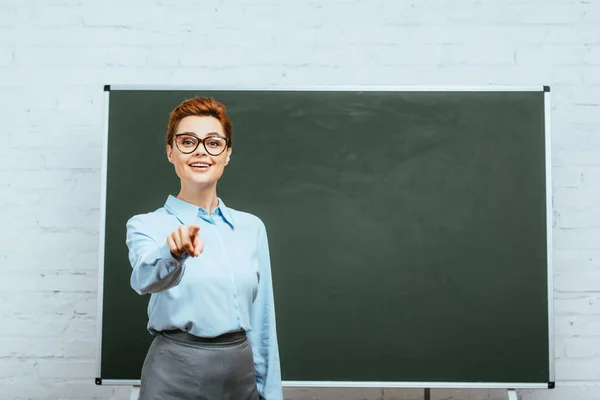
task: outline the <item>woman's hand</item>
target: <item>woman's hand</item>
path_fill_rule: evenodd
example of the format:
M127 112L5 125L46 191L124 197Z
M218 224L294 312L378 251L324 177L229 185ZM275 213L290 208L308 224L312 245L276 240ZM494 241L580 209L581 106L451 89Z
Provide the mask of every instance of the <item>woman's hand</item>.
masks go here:
M204 242L199 234L200 226L196 225L189 225L185 226L181 226L167 237L167 242L171 252L176 258L180 259L185 251L190 256L195 257L202 253L204 246Z

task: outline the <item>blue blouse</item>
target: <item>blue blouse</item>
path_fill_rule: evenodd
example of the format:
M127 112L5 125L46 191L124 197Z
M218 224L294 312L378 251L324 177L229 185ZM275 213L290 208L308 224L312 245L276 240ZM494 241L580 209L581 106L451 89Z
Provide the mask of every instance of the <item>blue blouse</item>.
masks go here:
M265 226L259 218L251 214L228 208L219 197L218 207L210 214L204 209L169 195L164 206L152 212L136 215L127 221L126 243L129 249L129 259L132 267L131 286L139 294L151 294L148 309L148 329L153 335L162 330L180 329L201 337L214 337L225 333L242 329L248 332L248 337L252 347L258 388L261 399L276 400L283 398L282 390L269 250ZM185 253L180 261L172 256L166 240L167 236L181 225L196 224L200 226L199 234L205 242L204 251L197 257L189 257Z

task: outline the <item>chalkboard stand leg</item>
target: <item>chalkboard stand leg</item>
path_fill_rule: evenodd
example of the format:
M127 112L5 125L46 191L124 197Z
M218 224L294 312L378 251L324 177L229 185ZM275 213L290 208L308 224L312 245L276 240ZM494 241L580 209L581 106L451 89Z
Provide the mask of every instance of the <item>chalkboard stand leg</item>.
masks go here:
M430 390L431 389L428 388L424 389L424 400L430 400Z
M507 390L508 396L508 400L518 400L517 394L515 390L513 389L509 389Z
M132 389L131 395L130 396L130 400L139 400L140 388L139 386L134 386Z

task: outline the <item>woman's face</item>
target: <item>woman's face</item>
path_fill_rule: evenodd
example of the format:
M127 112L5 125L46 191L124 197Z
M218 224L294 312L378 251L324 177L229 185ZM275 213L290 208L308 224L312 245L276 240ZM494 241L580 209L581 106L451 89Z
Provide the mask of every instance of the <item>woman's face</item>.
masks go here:
M204 186L210 186L216 183L223 173L224 167L228 164L231 151L230 146L220 154L212 156L196 138L207 139L204 144L214 155L218 149L219 141L217 137L226 138L225 133L221 124L216 118L208 116L189 116L182 119L178 124L172 144L167 146L167 155L169 160L175 167L176 172L183 183ZM197 142L197 148L188 154L193 148ZM185 132L186 136L176 136ZM218 140L210 140L211 136Z

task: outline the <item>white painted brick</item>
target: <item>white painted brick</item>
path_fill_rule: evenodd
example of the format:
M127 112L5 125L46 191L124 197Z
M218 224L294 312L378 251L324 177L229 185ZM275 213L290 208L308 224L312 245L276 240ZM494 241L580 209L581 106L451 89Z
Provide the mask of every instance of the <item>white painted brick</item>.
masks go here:
M588 249L584 250L578 249L557 249L555 248L553 252L553 264L555 271L560 272L571 271L581 269L596 270L600 270L600 250Z
M47 67L43 71L38 68L26 67L12 70L8 73L0 75L0 85L9 84L16 80L27 80L32 85L54 85L58 84L81 85L86 85L95 84L98 91L101 91L103 86L108 83L115 85L119 84L136 85L142 85L155 84L159 82L165 82L170 79L173 74L173 70L159 69L147 69L128 66L115 68L101 67L76 68L68 65L58 67ZM199 83L208 84L215 84L207 77ZM48 119L56 119L52 114L45 114ZM200 79L196 70L194 75L197 81ZM68 124L69 120L64 119L63 124ZM181 82L181 84L189 84L189 81ZM231 83L231 74L228 74L229 79Z
M584 45L570 44L568 45L554 45L532 46L521 46L517 49L515 58L518 65L542 65L546 64L559 65L579 65L583 63L588 48Z
M58 378L63 379L92 378L96 376L96 366L95 362L91 361L67 360L56 359L52 360L43 359L45 360L39 360L36 367L36 371L40 378ZM90 385L93 381L90 379Z
M94 340L74 340L66 342L65 347L64 356L67 358L76 358L95 359L97 356L98 343Z
M557 149L553 155L553 165L560 166L575 166L598 167L600 166L600 159L598 156L600 148L593 148L595 149L579 150L569 150Z
M565 358L565 345L564 343L566 339L562 337L558 337L554 336L554 358L555 362L556 360Z
M598 199L600 198L600 187L580 187L578 188L560 188L556 189L554 197L554 206L561 210L572 209L591 211L595 207L599 207Z
M583 21L588 22L596 23L600 22L600 11L598 8L596 3L592 1L590 1L590 6L585 9L584 14Z
M41 273L55 273L59 272L76 273L87 273L96 274L98 266L98 250L88 251L83 251L64 245L62 247L50 249L42 254L31 256L27 267L29 272L37 271ZM2 271L7 274L15 274L21 272L23 268L22 256L13 252L4 255L0 250L0 257L3 261L3 266ZM76 240L79 235L73 234L73 242ZM98 241L96 240L89 245L97 245ZM27 245L21 245L23 248Z
M466 45L462 44L446 44L444 47L444 59L443 64L453 64L484 65L492 65L496 66L505 65L514 65L516 62L516 50L514 46L503 44L492 44L482 49L480 45L474 44L470 44Z
M585 228L569 229L563 228L554 230L554 246L559 249L565 249L596 250L600 249L600 228Z
M13 63L14 61L14 54L12 50L7 48L3 49L0 49L0 68L6 67ZM0 29L0 36L3 35L3 31L4 30Z
M160 24L157 22L154 26L132 29L103 26L83 26L77 30L77 34L73 35L73 29L68 27L55 27L43 30L43 35L23 35L19 38L21 46L25 47L36 46L55 46L59 44L70 47L79 47L91 44L95 47L128 46L166 46L185 41L188 30L176 24L171 25L169 32L162 32L155 27ZM0 44L10 49L18 49L14 45L14 40L10 40L8 34L0 35ZM194 14L179 14L178 19L186 17L195 18ZM67 64L68 60L63 60L63 64Z
M11 116L4 126L9 135L16 138L28 136L36 141L30 141L30 145L38 145L57 146L60 142L64 143L70 139L65 133L72 134L71 143L80 136L89 135L89 139L98 141L96 135L101 118L102 108L90 102L95 99L96 104L101 104L99 95L100 91L83 96L78 88L79 94L56 94L61 91L73 91L68 87L57 87L56 81L46 90L39 89L34 92L28 93L19 88L9 89L1 104ZM69 104L76 103L80 113L74 115L72 107L68 108ZM48 130L48 125L55 125L63 129ZM54 137L58 143L51 142ZM34 73L41 74L39 69ZM93 126L94 132L89 127ZM0 78L5 78L1 74ZM44 79L48 80L47 75Z
M95 188L87 188L83 187L75 189L70 192L54 193L51 195L47 195L40 199L40 205L44 207L55 207L57 211L64 210L64 207L73 207L76 212L87 213L97 213L100 205L100 201L99 197L100 193L100 188L99 186ZM89 221L93 221L92 225L88 225L87 228L91 227L96 228L100 217L96 218L92 215L88 215ZM70 226L74 229L79 228L75 223Z
M36 374L36 367L35 362L30 361L26 360L0 358L0 379L5 378L14 378L18 377L20 378L31 377Z
M600 296L596 288L596 293L584 293L580 292L574 293L555 293L554 305L555 315L561 315L565 316L574 315L593 315L595 316L600 315Z
M587 292L600 291L600 270L579 270L575 271L569 271L561 273L562 272L555 273L554 278L555 276L554 285L555 289L559 291L574 292Z
M24 208L22 204L7 204L3 211L10 214L13 221L12 227L38 227L42 229L57 229L84 228L98 224L100 220L98 208L77 208L69 207L69 205L55 206L56 213L49 213L41 211L37 208ZM40 195L40 199L39 204L45 203L46 206L51 203L55 204L59 203L58 199L52 201L51 197L60 197L54 195L58 192L48 192Z
M600 85L600 74L598 74L598 65L586 65L580 67L582 71L582 82L587 85Z
M556 150L584 150L588 148L600 148L600 135L595 134L594 126L597 125L592 122L585 123L567 124L563 126L557 126L551 127L553 131L553 144ZM592 166L586 166L589 168L595 168ZM591 111L594 109L590 108L587 110Z
M118 389L112 386L97 386L90 382L90 379L70 380L43 379L39 378L34 382L30 379L25 386L22 382L16 382L12 380L2 384L2 393L7 399L16 400L46 400L50 399L89 400L129 400L129 395L125 393L126 388ZM121 397L114 397L119 394Z
M281 65L277 66L263 66L250 66L242 67L238 66L226 67L222 67L215 69L203 68L199 69L195 68L180 68L173 72L169 73L169 77L175 82L182 83L197 80L213 85L233 85L246 86L261 85L268 80L271 84L284 83L283 77L288 69ZM231 76L240 73L246 74L243 79L240 79L234 82L231 81ZM210 81L206 80L209 75Z
M63 291L82 292L94 292L97 288L97 277L95 273L91 272L55 272L51 271L43 272L30 272L26 269L19 273L0 273L0 291L5 292L20 292L24 290L34 292L38 291L43 292Z
M382 400L386 398L382 393L382 389L376 388L369 388L337 389L327 388L316 390L313 388L286 388L285 393L285 399L320 399L343 400L382 399ZM408 390L409 397L406 398L416 400L419 398L414 391L410 397L411 392ZM422 390L420 396L422 397Z
M179 67L182 55L186 50L184 46L154 46L149 48L145 55L145 63L148 65L152 65L158 68L168 68Z
M33 190L40 191L60 187L67 191L82 190L91 190L95 187L100 187L100 172L98 169L92 170L79 170L75 171L71 169L59 170L51 170L40 169L36 170L20 170L17 178L11 174L0 174L0 191L5 187L9 188L21 199L24 192Z
M63 28L78 29L81 25L81 8L76 6L60 5L56 4L51 7L47 7L41 4L33 6L28 5L17 7L17 9L22 17L28 24L37 26L40 29L44 30L50 28L62 27Z
M355 65L372 65L375 61L383 67L390 66L398 66L417 65L426 66L443 64L446 51L443 45L421 45L417 51L413 45L382 45L376 44L368 47L368 49L360 50L355 50L350 46L342 50L338 50L334 47L325 47L323 51L318 54L313 53L313 58L307 61L315 65L340 65L340 60L347 58L354 60ZM394 53L398 56L390 60L389 53Z
M291 35L282 28L273 29L268 26L262 27L258 26L250 31L240 26L228 28L219 28L207 30L200 38L203 38L206 45L210 47L214 47L235 46L242 42L255 47L267 47L275 45L305 45L311 42L315 44L317 36L321 31L321 29L314 29L306 32L307 37L299 38Z
M35 316L36 314L51 315L63 315L69 317L75 315L91 317L96 317L96 299L95 294L83 293L76 293L65 291L41 292L32 292L27 290L18 292L0 294L1 303L0 306L0 314L9 315L16 315Z
M92 230L88 231L79 229L65 230L64 231L47 229L48 230L25 228L18 228L0 231L0 241L4 244L0 249L0 255L10 254L11 256L6 258L19 262L21 274L25 270L34 274L37 269L44 269L44 260L71 264L77 261L81 261L81 255L86 256L89 254L97 254L99 241L98 238L97 225ZM24 268L22 259L14 258L15 254L25 254L32 246L20 238L28 236L26 235L34 235L38 243L44 245L44 250L43 254L33 254L29 256L31 261L25 264L27 268ZM94 257L89 257L88 262L95 262ZM77 243L76 249L72 244ZM14 275L16 278L19 274Z
M91 379L95 374L96 301L100 178L99 172L103 117L101 105L104 84L209 84L213 85L318 84L421 84L428 85L531 84L552 86L553 191L556 222L554 233L555 302L557 333L557 390L519 391L523 400L600 400L600 379L598 373L599 291L595 284L600 270L600 230L598 223L600 175L600 73L600 9L594 0L516 0L493 2L469 0L422 2L357 1L349 0L277 2L273 0L216 2L210 5L184 0L176 7L169 1L107 0L99 4L74 0L2 0L0 7L0 132L4 145L0 150L0 221L0 320L0 371L21 371L11 377L0 378L0 398L53 400L98 399L128 400L125 388L96 387ZM286 389L286 399L418 399L422 392L399 389L313 389ZM435 400L507 399L503 390L433 390ZM31 245L21 237L35 237L36 248L24 264L21 254L31 254ZM43 169L22 161L44 160ZM38 147L30 146L28 137L36 135ZM76 156L77 145L90 149Z
M16 359L60 357L65 353L65 344L64 339L56 339L40 338L32 341L31 338L22 338L17 336L8 338L0 336L0 360L10 357Z
M557 382L555 389L548 390L544 389L528 390L519 390L518 392L521 400L600 400L600 384L577 382L566 382L561 380Z
M600 374L600 358L594 359L571 359L557 360L556 365L556 373L557 379L575 381L592 381L597 379Z
M189 34L191 32L201 32L206 29L208 25L226 24L230 19L238 23L243 12L242 7L229 7L221 15L223 21L219 20L219 9L215 10L197 3L190 3L182 8L177 12L173 13L172 3L164 7L154 5L150 7L142 1L136 4L129 3L125 6L107 6L89 3L82 7L80 16L82 27L86 29L92 27L113 28L113 30L134 30L139 29L165 33L181 32ZM170 23L163 17L169 14L176 14L177 23ZM228 13L227 21L222 17ZM153 43L146 40L144 44Z
M93 26L110 27L132 29L139 24L143 17L144 10L140 7L132 7L128 4L121 8L113 7L104 7L97 5L89 6L89 5L84 8L79 16L81 25L86 26Z
M583 62L584 64L589 65L593 65L597 66L600 65L600 44L596 44L598 45L587 45L586 51L584 55Z
M437 46L430 46L414 55L414 47L406 47L407 54L396 46L392 47L384 46L372 46L368 49L361 50L353 46L336 46L315 48L310 53L302 53L298 48L285 46L277 47L271 46L257 51L253 49L242 50L238 52L232 52L222 47L206 47L202 53L192 49L187 49L181 55L179 62L182 67L215 67L219 65L226 67L236 67L243 63L249 65L275 65L279 64L290 65L304 65L308 64L321 65L338 65L341 59L352 58L355 65L367 64L373 59L378 59L385 63L387 59L386 55L391 51L398 52L399 57L395 58L393 62L400 64L406 63L414 65L420 62L426 64L439 63L441 48Z
M598 24L589 23L587 24L563 25L547 27L546 43L563 44L600 44L600 38L598 35ZM514 30L517 32L521 32L521 28Z
M449 27L448 31L452 32L456 30L465 32L470 38L470 43L496 43L501 45L505 45L509 43L514 45L533 44L541 44L551 42L548 37L552 28L542 25L520 25L516 29L514 25L483 25L481 29L477 29L477 34L473 35L473 26L455 26Z
M583 173L583 181L584 185L589 186L596 186L596 187L600 186L600 168L586 168L584 172Z
M600 204L596 208L592 208L581 210L569 210L558 217L558 226L562 228L596 228L600 227Z
M455 24L429 25L395 24L383 25L378 22L364 27L326 25L304 30L302 35L298 35L292 31L284 29L263 29L259 27L249 35L257 37L251 41L262 42L266 44L291 45L335 46L344 43L360 46L387 45L409 45L413 46L427 44L475 45L483 41L496 46L506 46L510 44L545 44L549 29L543 26L520 26L518 30L509 25L481 25L477 27L477 35L473 35L474 26ZM223 44L236 45L247 31L238 28L229 30L219 29L209 31L206 36L208 45ZM478 47L474 55L478 54L482 49Z
M568 339L565 344L565 353L566 357L571 358L577 359L582 358L600 358L600 338L575 338L571 339Z
M558 190L562 188L577 188L583 186L584 172L585 168L580 167L560 166L552 169L552 182L554 187Z
M546 65L540 65L536 67L536 74L531 74L531 67L527 67L518 65L514 66L505 65L501 66L489 65L484 69L475 65L446 65L440 68L431 70L428 74L424 75L424 79L418 80L424 85L431 81L433 84L452 85L485 85L489 84L500 85L546 85L550 82L556 84L565 85L580 84L582 81L580 67L574 66L566 66L562 68L550 68Z
M2 5L0 8L0 27L5 28L14 28L17 23L23 21L23 12L17 7L10 7L6 5Z
M9 338L11 337L30 338L61 338L66 339L87 338L96 338L96 319L94 318L75 316L71 317L59 316L56 315L51 318L44 318L42 324L39 317L26 317L6 316L2 318L6 323L2 330L2 336Z
M535 66L536 71L542 74L541 76L542 80L548 84L548 82L558 85L568 85L572 84L576 85L584 83L589 84L591 82L584 82L583 77L583 67L579 66L566 66L558 68L549 67L548 63ZM529 70L534 67L529 66L527 70Z
M538 23L546 25L547 24L569 24L576 23L582 20L585 12L589 9L580 3L554 3L545 4L542 8L537 2L532 2L518 7L518 19L519 23Z
M567 316L557 315L555 318L555 329L556 335L566 338L573 337L600 337L600 316L589 316L571 315Z
M575 87L570 90L565 100L572 102L576 105L595 105L600 104L600 94L598 91L600 88L597 84L596 86L587 85L585 86ZM594 126L588 126L587 128L593 131Z
M69 115L72 119L72 123L67 128L69 135L62 134L52 136L59 136L62 141L69 140L72 136L71 143L76 141L77 145L101 145L102 135L98 135L98 123L103 123L103 108L104 102L103 93L95 86L90 87L68 88L59 91L56 95L56 105L55 112ZM73 110L77 110L77 115L73 116Z
M52 148L48 149L36 148L28 150L28 157L37 161L36 163L24 162L22 157L22 153L16 152L12 149L0 149L0 170L5 169L15 169L15 167L26 170L51 169L65 169L69 168L78 169L93 169L98 167L101 159L101 148L97 147L85 147L81 148L70 148L62 149Z
M147 63L147 57L152 48L138 47L107 47L85 46L83 45L79 47L73 47L67 48L63 46L58 48L53 46L33 47L26 47L16 52L14 63L19 67L44 63L50 67L67 65L71 67L117 67L121 66L138 67L144 67ZM54 56L58 51L65 56L59 58Z
M563 109L553 112L553 116L555 113L557 118L564 118L564 120L569 120L576 121L579 123L584 123L588 122L593 123L598 123L600 119L597 112L600 112L600 104L592 104L586 103L582 104L574 104L568 108L572 111L566 115L561 114L568 112Z
M95 208L90 209L86 208L82 209L77 209L71 208L66 205L62 207L55 207L57 212L51 214L40 212L35 213L37 225L43 228L59 229L64 228L85 228L99 224L100 219L99 214L99 209Z
M22 154L27 151L42 151L52 149L73 149L73 151L79 151L79 149L101 147L103 136L98 136L98 128L84 127L75 125L77 120L72 120L70 125L64 125L64 130L56 132L44 132L42 128L31 128L25 131L17 126L7 126L5 129L6 138L9 145L15 154ZM101 120L94 115L89 115L79 120L81 125L86 121L90 122ZM86 106L82 107L82 115L86 114ZM51 112L61 112L57 108L53 108Z

